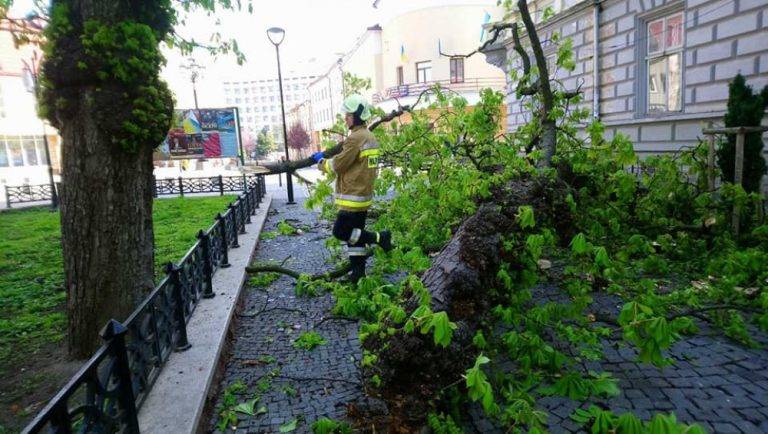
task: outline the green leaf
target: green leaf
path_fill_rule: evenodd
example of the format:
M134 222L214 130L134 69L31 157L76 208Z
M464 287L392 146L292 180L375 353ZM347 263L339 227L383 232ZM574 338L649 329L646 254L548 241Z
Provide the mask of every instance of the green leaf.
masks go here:
M535 221L533 207L525 205L518 208L518 212L516 218L519 225L522 229L531 228L535 226Z
M234 411L240 413L245 414L251 416L255 416L255 405L259 398L255 398L250 400L249 400L239 404L233 408Z
M638 417L631 413L623 413L618 419L616 425L616 434L643 434L643 428L642 421Z
M583 233L579 233L572 239L570 244L572 252L577 255L585 254L588 250L588 246L585 235Z
M473 338L473 344L479 349L484 349L487 347L487 343L482 331L478 331Z
M602 247L596 247L594 251L594 263L599 267L608 267L610 264L610 259L606 249Z
M445 311L432 314L429 324L429 328L434 329L433 333L434 343L445 348L450 344L453 332L457 328L456 324L450 321Z
M295 431L297 428L298 423L298 419L294 419L291 421L280 425L279 430L280 433L286 433Z

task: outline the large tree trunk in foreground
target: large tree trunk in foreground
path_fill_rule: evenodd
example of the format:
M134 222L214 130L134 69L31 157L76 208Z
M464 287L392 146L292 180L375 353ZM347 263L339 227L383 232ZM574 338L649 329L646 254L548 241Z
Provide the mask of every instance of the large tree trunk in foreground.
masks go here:
M152 151L167 133L172 107L172 96L159 76L162 59L158 45L171 28L170 8L150 2L137 2L125 0L52 0L51 19L47 31L48 52L43 64L42 101L46 116L61 134L63 146L63 186L61 206L62 239L68 318L68 347L71 357L86 358L100 345L99 331L110 318L124 322L139 300L153 288Z
M432 266L424 274L421 279L431 295L433 312L446 311L450 319L458 325L448 348L435 346L431 334L423 335L416 331L410 335L400 331L385 340L372 337L365 341L364 347L379 354L378 363L367 374L377 374L383 382L379 392L388 405L388 423L390 432L409 432L420 427L429 411L429 402L444 388L461 380L461 375L470 367L477 354L471 340L495 302L490 289L496 287L496 275L502 260L516 267L515 253L502 251L502 235L521 230L514 219L520 205L529 205L534 208L537 224L547 223L555 226L560 234L571 233L568 208L564 201L566 195L563 187L555 181L540 178L514 181L496 194L496 200L480 205L476 213L462 224L450 241L434 259ZM406 303L406 311L409 315L419 304L419 296L411 296Z
M61 204L62 238L67 295L68 325L68 347L71 355L78 358L87 358L100 342L99 331L109 319L125 320L139 299L153 287L152 165L152 148L145 146L134 154L108 144L93 121L96 111L101 110L90 102L90 90L84 89L80 103L79 114L62 126L64 185Z

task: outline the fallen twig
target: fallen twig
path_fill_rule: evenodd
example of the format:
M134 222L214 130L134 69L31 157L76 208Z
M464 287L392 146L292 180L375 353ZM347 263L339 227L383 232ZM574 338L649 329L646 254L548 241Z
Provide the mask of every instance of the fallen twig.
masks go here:
M358 322L359 320L355 318L350 317L338 316L328 316L330 317L326 317L314 324L312 328L313 330L318 328L323 324L329 321L339 321L354 322Z

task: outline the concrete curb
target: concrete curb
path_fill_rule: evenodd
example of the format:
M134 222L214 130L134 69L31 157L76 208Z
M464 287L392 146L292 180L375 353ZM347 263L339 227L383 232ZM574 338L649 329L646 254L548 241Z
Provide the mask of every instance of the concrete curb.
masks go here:
M218 270L213 278L214 298L201 301L188 323L188 337L192 346L189 350L171 355L139 412L139 424L141 433L195 433L201 420L208 396L219 366L219 360L226 345L227 336L247 275L244 269L251 261L271 205L271 196L267 195L252 223L246 226L247 233L239 236L240 247L229 251L231 267Z

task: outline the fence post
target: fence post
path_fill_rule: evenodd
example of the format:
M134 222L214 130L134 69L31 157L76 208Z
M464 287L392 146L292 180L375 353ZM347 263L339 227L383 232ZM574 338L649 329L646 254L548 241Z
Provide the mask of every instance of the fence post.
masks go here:
M157 179L153 174L152 181L152 185L153 197L156 198L158 197L157 188Z
M180 194L181 197L184 197L184 192L183 181L182 177L178 177L178 182Z
M166 266L166 271L170 278L171 284L173 285L172 292L172 297L174 300L175 305L174 314L178 329L179 337L174 350L178 352L184 351L192 347L188 340L185 318L184 317L184 301L182 295L181 281L179 274L179 268L170 261Z
M239 232L240 234L239 225L239 200L237 206L230 202L228 206L229 210L229 215L232 221L233 231L234 236L233 241L232 248L240 248L238 237Z
M260 180L258 175L256 175L256 183L253 187L254 199L255 204L256 202L256 207L254 208L253 213L256 214L256 210L259 209L259 205L261 202L261 180Z
M257 197L256 186L252 186L249 191L251 206L251 215L256 215L256 211L258 207Z
M265 178L266 180L265 175L261 175L262 194L262 197L266 195L267 192Z
M227 268L231 266L228 260L228 252L229 248L228 243L228 237L226 227L226 219L220 214L222 213L217 213L216 220L218 221L220 229L220 234L222 238L222 261L220 265L221 268Z
M244 192L248 190L248 184L247 177L245 173L243 173L243 190Z
M223 196L224 194L223 182L223 178L222 175L218 175L219 189L220 195Z
M202 230L200 230L197 236L201 243L203 251L203 276L205 287L203 294L203 298L213 298L215 294L212 288L212 278L213 272L211 247L210 242L210 237L208 233Z
M243 195L245 202L245 211L244 209L245 217L245 224L249 224L252 224L251 217L253 210L253 205L251 192L253 192L246 187L246 189ZM245 225L244 226L245 231Z
M737 134L736 138L735 155L734 184L740 186L742 185L743 171L744 151L745 133L742 127ZM740 207L735 202L732 217L732 225L734 236L738 238L740 227Z
M713 193L715 189L715 135L710 133L708 143L707 169L708 183L708 190Z
M61 400L53 412L50 423L51 423L52 432L59 434L72 434L70 417L67 406L66 400Z
M121 423L121 428L125 428L125 432L139 432L139 426L137 416L137 412L129 364L128 355L125 342L125 336L128 331L126 327L118 321L111 319L104 328L100 335L111 348L115 359L115 372L119 383L117 387L118 395L123 411Z
M6 206L7 208L11 208L11 204L10 197L8 190L8 186L6 185L4 185L4 189L6 202Z

